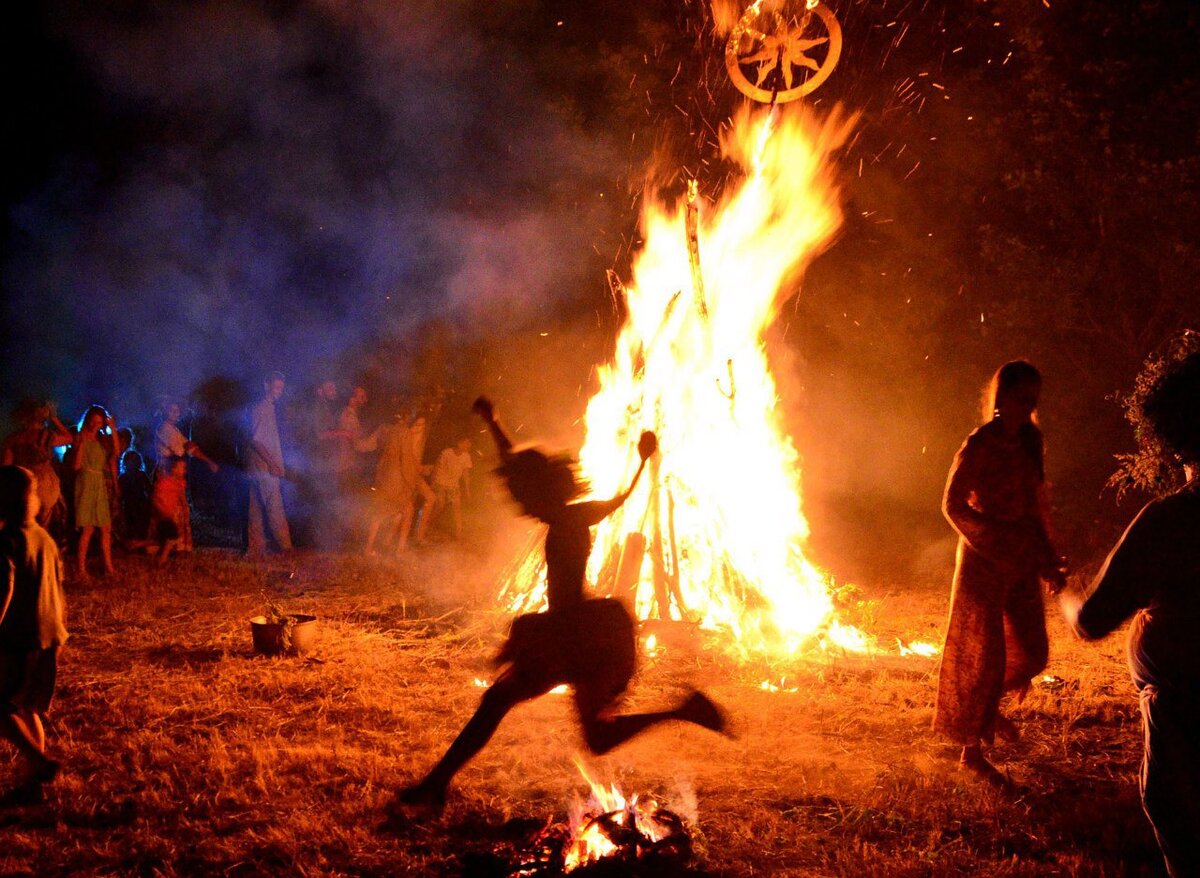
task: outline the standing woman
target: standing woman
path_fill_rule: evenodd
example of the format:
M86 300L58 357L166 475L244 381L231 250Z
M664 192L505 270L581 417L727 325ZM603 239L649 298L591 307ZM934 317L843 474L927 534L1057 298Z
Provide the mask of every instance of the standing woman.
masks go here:
M13 415L20 428L4 440L0 464L25 467L35 474L40 507L37 517L38 524L46 528L62 505L61 484L52 459L55 448L71 445L72 435L56 416L52 403L44 401L26 400L16 406Z
M111 550L111 528L112 522L109 491L119 492L117 472L117 456L115 442L116 422L103 407L94 404L83 414L71 455L71 468L75 474L74 495L75 522L80 531L76 561L76 571L79 578L86 578L86 560L93 531L99 529L105 575L114 573Z
M1014 724L999 714L1000 698L1007 692L1024 693L1033 677L1044 669L1049 653L1039 578L1045 577L1056 591L1062 588L1064 573L1049 536L1044 486L1043 441L1035 416L1041 389L1041 373L1026 361L1012 361L999 368L985 397L985 422L969 436L955 457L945 490L942 511L959 535L948 628L939 676L934 729L962 747L960 767L996 785L1003 782L1002 776L985 758L981 747L991 744L996 733L1011 741L1018 737Z

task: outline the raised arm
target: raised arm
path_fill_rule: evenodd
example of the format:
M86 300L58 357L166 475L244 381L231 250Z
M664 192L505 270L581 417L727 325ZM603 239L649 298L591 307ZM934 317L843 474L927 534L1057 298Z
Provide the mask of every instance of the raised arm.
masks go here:
M644 431L639 438L638 449L640 460L638 468L628 488L621 494L613 498L617 508L625 502L634 490L649 458L658 448L656 435L651 431Z
M482 418L492 436L502 460L507 461L512 455L513 444L504 431L497 418L493 404L488 398L480 396L472 406L472 411Z
M639 438L638 447L640 462L637 470L627 489L605 501L589 501L571 506L585 517L589 525L594 525L621 507L635 489L649 457L653 455L657 449L657 439L652 431L644 431Z
M78 472L82 470L82 447L84 440L82 430L73 436L73 440L67 453L70 458L70 469L74 472Z
M73 436L71 432L61 421L52 408L48 420L49 426L48 430L50 446L55 448L71 444Z

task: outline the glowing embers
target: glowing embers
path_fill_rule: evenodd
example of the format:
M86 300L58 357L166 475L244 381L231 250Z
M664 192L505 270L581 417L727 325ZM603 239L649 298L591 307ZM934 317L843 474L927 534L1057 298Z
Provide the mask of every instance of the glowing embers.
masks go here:
M576 872L580 874L629 875L674 874L692 858L692 847L686 819L647 795L633 795L627 798L614 785L604 786L592 780L580 764L579 770L591 788L586 800L577 797L570 807L567 822L547 825L501 874L517 876L540 876Z
M613 288L625 300L627 316L609 363L597 369L600 388L588 404L581 467L601 498L628 482L637 464L635 445L641 430L654 429L662 450L651 458L645 476L628 502L598 528L587 574L596 593L625 600L641 619L672 620L717 633L739 653L794 653L821 638L849 650L869 650L870 638L835 620L831 579L805 556L809 527L802 510L799 455L785 428L764 335L810 260L826 246L842 221L829 158L851 132L852 120L833 112L823 123L795 104L785 113L744 111L721 138L725 157L743 172L712 205L696 193L673 202L647 195L641 224L645 245L635 259L631 283ZM509 611L526 612L544 608L544 574L538 543L534 540L507 573L502 599Z
M571 816L572 837L564 852L563 870L569 872L604 859L623 862L670 859L678 863L691 858L691 844L683 818L662 806L653 798L634 794L627 800L613 784L606 788L589 779L580 767L592 788L587 804L576 803Z

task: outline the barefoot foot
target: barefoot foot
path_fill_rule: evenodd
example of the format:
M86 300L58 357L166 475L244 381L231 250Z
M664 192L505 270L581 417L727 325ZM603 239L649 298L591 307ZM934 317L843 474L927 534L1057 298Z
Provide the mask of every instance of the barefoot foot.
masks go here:
M1018 726L1010 719L1003 716L997 716L995 724L995 733L1001 740L1010 743L1014 743L1020 740L1021 735Z
M1004 775L984 757L978 748L965 748L960 759L959 770L968 772L978 779L996 788L1003 788L1009 785Z
M683 703L678 710L678 718L722 734L726 733L727 719L723 710L710 699L700 691L694 691Z
M400 789L387 808L388 814L404 813L411 810L422 809L438 814L444 810L446 797L446 788L429 782L426 781Z
M53 782L61 772L61 763L55 760L49 759L45 759L45 761L34 770L31 781L39 785Z

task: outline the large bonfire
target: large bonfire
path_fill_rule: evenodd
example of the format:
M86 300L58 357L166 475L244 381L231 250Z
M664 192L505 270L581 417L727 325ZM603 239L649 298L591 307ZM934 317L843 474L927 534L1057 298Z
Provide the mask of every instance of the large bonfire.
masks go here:
M744 172L714 205L702 201L693 182L687 198L674 203L647 195L642 220L643 248L636 258L629 284L613 286L624 297L627 314L611 362L599 369L600 388L586 408L586 441L580 456L583 473L601 493L628 481L637 463L635 444L641 430L656 431L661 449L629 502L599 527L588 573L596 592L629 600L639 618L675 619L726 632L740 649L755 652L792 652L821 636L851 650L865 647L866 637L835 618L830 579L805 556L809 528L802 509L800 457L784 426L763 337L807 265L831 240L842 220L830 156L843 144L855 121L836 111L820 122L812 111L796 106L741 111L722 138L722 152ZM511 610L528 612L544 606L544 573L539 549L533 543L507 576L501 598Z

